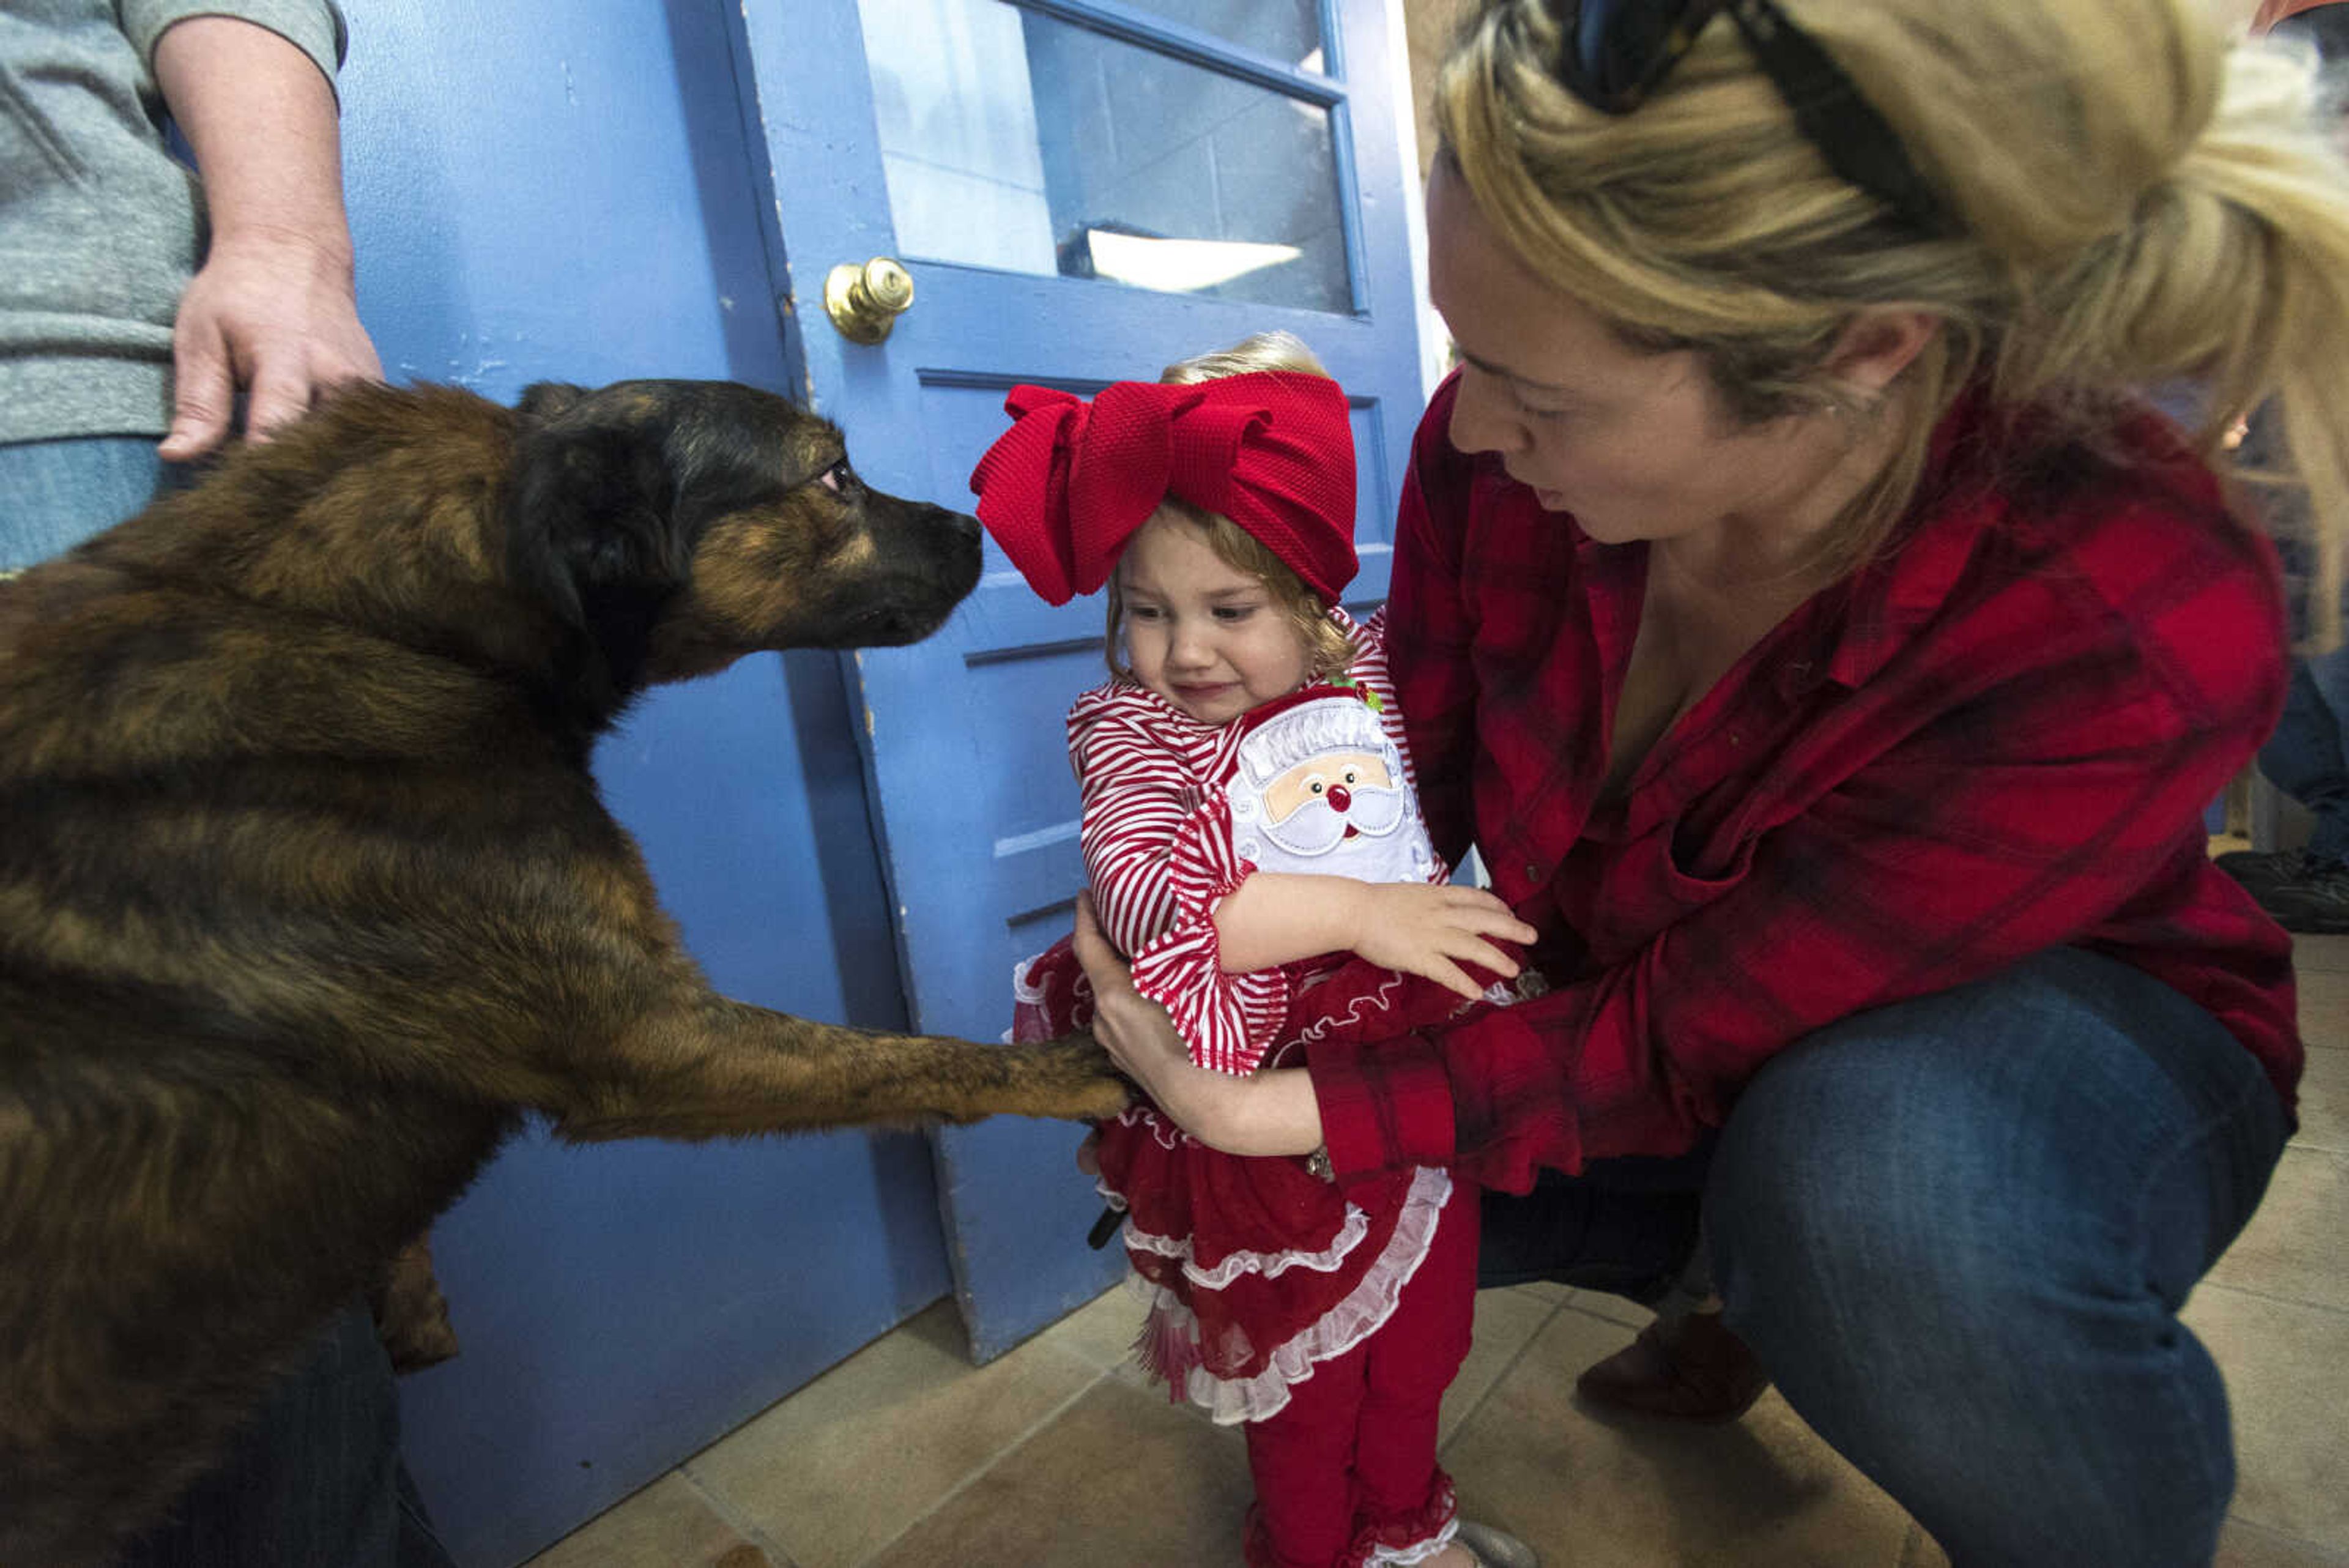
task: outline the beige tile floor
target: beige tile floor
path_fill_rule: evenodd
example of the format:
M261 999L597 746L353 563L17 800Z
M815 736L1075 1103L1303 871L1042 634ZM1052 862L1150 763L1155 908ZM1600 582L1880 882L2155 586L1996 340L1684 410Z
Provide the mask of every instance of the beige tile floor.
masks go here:
M950 1303L931 1307L534 1559L532 1568L1170 1568L1232 1563L1248 1486L1240 1438L1148 1390L1124 1359L1141 1306L1115 1290L987 1367L970 1367ZM1471 1513L1511 1527L1541 1551L1548 1568L1727 1565L1922 1568L1946 1560L1897 1505L1826 1448L1774 1392L1735 1426L1695 1430L1596 1421L1572 1400L1575 1372L1630 1339L1645 1314L1614 1298L1537 1285L1483 1293L1475 1351L1445 1405L1444 1455ZM2185 1315L2225 1370L2234 1411L2240 1480L2219 1561L2228 1568L2349 1568L2349 937L2301 938L2302 1016L2310 1048L2302 1126L2252 1225L2193 1296Z

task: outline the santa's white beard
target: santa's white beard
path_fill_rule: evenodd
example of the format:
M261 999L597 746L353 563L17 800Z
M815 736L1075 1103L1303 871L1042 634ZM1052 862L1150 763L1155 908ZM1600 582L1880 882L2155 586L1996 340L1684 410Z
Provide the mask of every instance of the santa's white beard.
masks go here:
M1349 810L1340 814L1323 799L1307 803L1278 823L1261 823L1257 828L1257 852L1250 857L1261 870L1288 873L1341 875L1370 882L1416 881L1425 878L1432 857L1404 790L1363 784L1351 786Z

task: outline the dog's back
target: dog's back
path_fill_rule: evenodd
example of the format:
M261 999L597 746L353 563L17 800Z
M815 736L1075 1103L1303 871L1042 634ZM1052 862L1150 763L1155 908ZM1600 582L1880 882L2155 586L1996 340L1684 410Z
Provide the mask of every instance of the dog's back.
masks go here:
M363 451L316 464L320 430L192 494L172 499L70 556L0 587L0 1563L47 1562L92 1546L93 1521L149 1519L178 1492L266 1378L463 1184L514 1118L512 1111L436 1092L416 1069L419 1053L449 1056L484 1012L469 947L496 940L467 913L511 909L511 897L468 898L467 881L508 862L467 850L601 815L523 701L477 667L398 639L376 567L402 543L433 548L412 495L408 517L360 493L330 508L287 481L305 461L347 482L368 470ZM378 530L364 551L314 538L288 569L287 502L326 534L329 521ZM447 1004L386 1010L388 993Z

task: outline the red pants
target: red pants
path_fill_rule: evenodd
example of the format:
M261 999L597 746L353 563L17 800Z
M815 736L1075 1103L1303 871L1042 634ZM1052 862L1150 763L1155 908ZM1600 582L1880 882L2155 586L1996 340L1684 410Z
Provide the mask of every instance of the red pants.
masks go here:
M1385 1324L1344 1355L1317 1364L1311 1377L1293 1386L1291 1401L1275 1415L1244 1428L1257 1501L1250 1513L1245 1557L1250 1568L1357 1568L1379 1546L1404 1548L1432 1538L1454 1513L1451 1480L1435 1462L1441 1399L1466 1355L1472 1337L1480 1190L1456 1174L1432 1246Z

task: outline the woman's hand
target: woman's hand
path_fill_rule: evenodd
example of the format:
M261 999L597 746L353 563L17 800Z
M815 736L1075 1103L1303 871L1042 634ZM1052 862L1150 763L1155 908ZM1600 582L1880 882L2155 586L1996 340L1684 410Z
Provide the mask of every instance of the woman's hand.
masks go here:
M1096 998L1093 1035L1164 1114L1199 1140L1224 1152L1251 1156L1309 1154L1323 1142L1319 1112L1307 1072L1299 1068L1264 1072L1242 1080L1192 1065L1179 1033L1164 1009L1134 990L1130 967L1102 933L1090 894L1079 895L1072 944Z
M1505 979L1515 978L1520 968L1488 940L1497 938L1530 944L1538 934L1489 891L1455 884L1388 883L1364 886L1360 924L1351 950L1374 964L1429 979L1474 1002L1484 992L1460 966L1471 962Z

